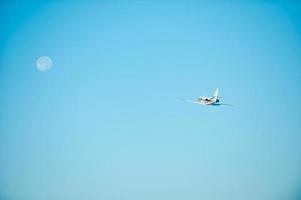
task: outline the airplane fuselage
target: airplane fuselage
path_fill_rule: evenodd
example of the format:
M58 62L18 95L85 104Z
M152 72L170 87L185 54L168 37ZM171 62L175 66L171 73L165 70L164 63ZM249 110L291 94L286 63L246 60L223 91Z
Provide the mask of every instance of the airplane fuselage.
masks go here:
M208 97L200 97L196 100L202 104L209 105L211 105L220 101L219 100L218 98Z

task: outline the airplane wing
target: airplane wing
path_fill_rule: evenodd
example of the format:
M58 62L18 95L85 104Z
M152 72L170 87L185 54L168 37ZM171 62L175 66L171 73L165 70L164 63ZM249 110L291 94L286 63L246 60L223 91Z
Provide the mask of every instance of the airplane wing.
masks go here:
M187 102L194 103L204 105L203 103L196 101L187 99L183 99Z
M234 106L231 104L224 104L220 103L211 104L214 106Z
M234 106L231 104L218 103L206 104L205 104L201 102L193 100L187 99L181 99L187 102L192 103L203 105L214 106Z

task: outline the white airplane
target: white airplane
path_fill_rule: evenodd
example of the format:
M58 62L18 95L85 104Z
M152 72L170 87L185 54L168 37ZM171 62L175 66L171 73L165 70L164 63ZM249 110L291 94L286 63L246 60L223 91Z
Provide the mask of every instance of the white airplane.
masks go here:
M213 97L208 97L202 96L197 99L198 100L193 100L185 99L185 101L192 103L200 104L203 105L220 106L233 106L230 104L224 104L218 103L219 101L218 95L219 91L218 87L214 92Z

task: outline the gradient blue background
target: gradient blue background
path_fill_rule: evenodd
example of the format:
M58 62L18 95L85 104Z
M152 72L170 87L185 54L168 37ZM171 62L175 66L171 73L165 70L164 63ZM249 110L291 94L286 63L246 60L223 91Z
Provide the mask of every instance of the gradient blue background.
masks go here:
M0 198L6 200L64 199L145 200L192 200L199 199L222 200L296 200L301 198L301 91L301 4L296 1L115 1L41 1L37 3L0 1ZM205 107L184 102L181 98L196 98L201 95L211 95L216 87L220 88L222 103L232 103L234 107ZM42 55L50 56L54 63L53 68L45 73L38 71L35 65L36 59Z

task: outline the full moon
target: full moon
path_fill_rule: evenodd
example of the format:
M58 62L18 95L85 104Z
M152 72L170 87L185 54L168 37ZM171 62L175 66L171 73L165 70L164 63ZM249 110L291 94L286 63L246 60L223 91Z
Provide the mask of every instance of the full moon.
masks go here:
M39 70L43 72L44 72L51 69L52 67L52 65L53 63L51 58L47 56L42 56L38 58L36 62L36 65L38 69Z

